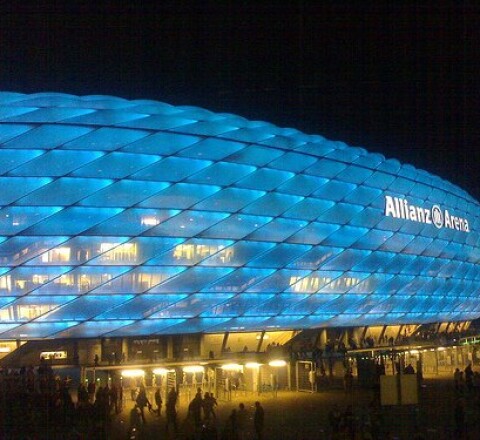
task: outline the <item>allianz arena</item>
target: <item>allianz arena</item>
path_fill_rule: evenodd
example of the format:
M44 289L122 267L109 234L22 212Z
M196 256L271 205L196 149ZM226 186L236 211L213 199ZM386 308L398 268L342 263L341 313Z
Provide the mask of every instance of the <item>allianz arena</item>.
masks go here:
M53 93L32 94L0 93L0 341L48 338L103 338L394 325L470 321L480 316L479 203L460 188L429 173L367 151L288 128L197 108L144 100L131 101L109 96L76 96Z

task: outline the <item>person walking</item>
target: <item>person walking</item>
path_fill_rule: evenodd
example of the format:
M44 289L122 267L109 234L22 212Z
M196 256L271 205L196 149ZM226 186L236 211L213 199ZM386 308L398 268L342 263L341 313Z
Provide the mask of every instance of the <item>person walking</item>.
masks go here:
M166 408L166 432L170 431L168 426L173 425L175 434L178 430L177 419L177 413L176 406L178 395L174 388L171 389L167 397Z
M246 440L247 438L247 433L248 413L243 403L240 403L239 406L236 417L236 424L237 430L238 440Z
M154 395L155 403L157 407L157 409L156 411L158 416L160 417L161 415L161 410L163 401L162 400L160 388L158 387Z
M136 399L136 403L140 411L141 418L144 425L146 424L145 413L144 414L145 408L146 406L151 407L151 405L147 397L145 387L141 385L139 393Z
M255 404L254 423L254 427L256 435L258 440L263 440L264 421L264 417L265 415L264 410L259 401L256 401Z

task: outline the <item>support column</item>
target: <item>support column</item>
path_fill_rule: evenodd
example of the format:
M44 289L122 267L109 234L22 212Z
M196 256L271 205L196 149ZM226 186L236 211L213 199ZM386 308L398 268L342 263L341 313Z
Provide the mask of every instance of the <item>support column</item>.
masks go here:
M122 338L121 343L121 362L128 361L128 339L126 338Z
M256 351L257 353L261 351L264 338L266 332L263 330L261 333L260 337L258 342Z
M172 336L168 336L167 341L167 359L173 359L173 338Z
M324 328L320 330L320 335L319 339L320 345L322 349L325 349L326 346L328 341L327 329Z
M225 332L222 343L221 353L224 353L226 350L228 341L229 333L230 332Z

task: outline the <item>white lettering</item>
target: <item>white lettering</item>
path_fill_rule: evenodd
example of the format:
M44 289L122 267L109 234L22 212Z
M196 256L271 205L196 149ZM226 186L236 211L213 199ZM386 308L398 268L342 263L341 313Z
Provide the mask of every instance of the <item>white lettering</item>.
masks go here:
M403 219L426 224L433 224L439 229L444 227L465 232L470 232L469 223L467 219L453 215L447 210L442 210L439 205L433 205L430 209L410 204L406 199L385 195L385 216L389 216L395 218Z

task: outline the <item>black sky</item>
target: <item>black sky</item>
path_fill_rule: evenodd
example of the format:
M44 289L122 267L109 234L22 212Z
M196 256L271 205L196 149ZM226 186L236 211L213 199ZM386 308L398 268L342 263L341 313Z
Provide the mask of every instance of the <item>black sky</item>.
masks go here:
M376 2L268 1L242 1L190 2L180 1L80 2L40 1L31 3L12 2L0 10L0 89L23 92L54 91L77 94L108 94L133 99L154 99L177 105L196 105L215 111L239 114L249 119L262 120L339 140L410 163L454 182L480 199L480 186L477 176L480 170L479 104L480 92L480 4L475 2Z

